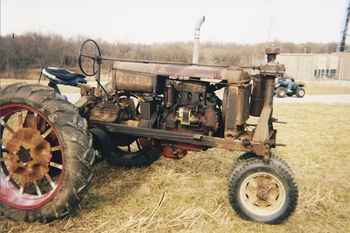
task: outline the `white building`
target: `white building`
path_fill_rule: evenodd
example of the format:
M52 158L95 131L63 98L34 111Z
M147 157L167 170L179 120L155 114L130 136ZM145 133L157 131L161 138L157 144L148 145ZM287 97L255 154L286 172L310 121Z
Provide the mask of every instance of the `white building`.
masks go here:
M279 63L286 65L286 74L298 80L314 80L325 79L350 80L350 53L346 53L317 54L309 53L308 54L302 53L287 53L278 55L277 59Z

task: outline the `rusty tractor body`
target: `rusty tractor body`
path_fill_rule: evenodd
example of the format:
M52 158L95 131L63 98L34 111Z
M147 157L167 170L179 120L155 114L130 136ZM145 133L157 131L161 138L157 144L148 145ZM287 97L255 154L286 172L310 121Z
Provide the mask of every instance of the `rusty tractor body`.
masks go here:
M175 63L109 58L103 57L97 44L92 40L88 40L83 43L79 59L80 68L86 76L96 76L97 86L87 86L84 76L53 68L44 68L43 73L49 80L49 88L41 93L62 101L59 84L80 87L81 97L69 111L74 111L78 120L71 119L74 124L78 121L85 126L76 125L83 132L81 141L85 142L80 152L89 165L95 163L88 157L91 149L99 159L104 159L114 165L129 166L148 166L162 155L169 158L181 158L190 150L198 151L210 148L222 148L227 150L245 152L234 166L229 185L229 198L232 206L241 217L267 223L279 223L288 217L296 207L297 199L297 188L293 180L290 169L284 162L273 155L271 150L276 147L276 131L272 125L278 120L272 117L275 79L283 74L286 68L275 61L279 49L266 49L267 63L259 66L241 67ZM61 191L56 189L61 183L69 169L76 169L77 165L67 164L70 144L61 142L60 138L66 139L59 126L45 127L56 121L55 112L64 112L58 103L49 110L32 103L30 109L26 107L28 103L24 100L8 110L16 96L8 90L15 87L9 87L1 92L3 100L0 99L3 150L1 157L0 182L0 206L5 206L0 210L5 216L7 211L15 209L26 216L23 220L59 218L71 208L62 208L57 203L56 215L49 210L45 209L50 201L56 199L59 192L79 192L79 190ZM10 120L16 112L31 112L30 117L26 116L21 128L11 128ZM112 72L107 85L102 85L100 75L102 62L111 63ZM85 137L90 133L93 137L94 149L89 148L88 141ZM250 124L246 121L251 117L258 119L256 124ZM32 141L25 140L26 133L33 136ZM41 88L25 86L20 90ZM18 197L15 202L9 196L14 194ZM36 215L29 214L30 211L41 213ZM47 190L41 187L48 183ZM33 128L33 118L37 123ZM86 187L81 184L78 189ZM86 183L91 181L87 178Z
M245 68L224 66L198 65L189 64L115 59L112 65L112 77L105 94L101 89L104 87L97 86L97 88L84 86L82 90L82 98L78 103L80 108L84 109L89 120L90 127L102 127L112 133L118 133L138 137L145 137L159 140L163 143L196 145L204 149L216 147L232 150L252 152L261 157L270 157L271 148L276 146L276 131L273 127L272 111L273 107L273 94L275 83L275 78L284 73L285 66L275 63L273 58L266 64L261 66ZM252 129L248 131L247 122L249 116L260 117L257 125L249 125ZM130 101L127 96L132 96L139 100L136 110L134 101ZM222 101L215 93L223 89L223 96ZM268 55L276 55L276 50L267 50ZM249 69L256 71L254 75L249 74ZM123 104L113 104L122 100Z

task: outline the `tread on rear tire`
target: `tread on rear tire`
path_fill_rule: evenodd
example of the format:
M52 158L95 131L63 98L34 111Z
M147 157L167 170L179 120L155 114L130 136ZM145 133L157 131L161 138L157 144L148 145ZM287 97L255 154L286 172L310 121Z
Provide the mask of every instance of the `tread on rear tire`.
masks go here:
M85 119L80 116L77 109L51 88L36 84L16 83L0 89L0 107L13 104L17 104L29 107L36 110L44 115L47 119L56 129L59 137L63 143L62 156L64 159L62 178L60 185L48 202L41 206L36 208L27 208L25 209L12 207L10 203L6 203L0 199L0 214L7 218L19 221L26 221L31 222L35 221L46 222L63 217L72 213L77 209L93 177L92 166L95 156L92 146L93 143L92 138L87 129L87 123ZM0 167L0 175L3 173Z

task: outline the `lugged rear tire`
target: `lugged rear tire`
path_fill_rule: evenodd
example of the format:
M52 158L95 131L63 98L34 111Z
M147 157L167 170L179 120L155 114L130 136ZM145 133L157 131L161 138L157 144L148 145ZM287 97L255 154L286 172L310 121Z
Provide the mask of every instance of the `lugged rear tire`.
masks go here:
M232 207L238 215L245 219L270 224L277 224L282 222L288 218L294 211L297 205L298 197L298 188L294 180L292 171L288 165L282 160L274 156L272 156L267 162L251 153L246 153L238 159L233 168L229 181L229 200ZM260 179L260 184L255 183L254 179ZM258 187L263 184L265 185L264 189ZM263 199L259 198L263 195ZM266 180L272 183L266 182ZM278 189L278 195L276 192Z
M149 146L151 147L141 149L140 151L134 152L129 152L119 149L121 148L117 148L114 152L110 154L109 158L107 160L110 164L114 166L133 167L144 167L148 166L152 164L160 158L161 148L158 146Z
M118 166L131 168L136 167L145 167L150 165L156 161L160 158L161 150L160 145L157 145L155 141L149 141L151 142L147 147L143 148L138 151L134 152L122 150L119 144L113 143L112 139L121 141L120 138L123 137L127 137L126 135L112 134L101 128L92 128L90 130L94 137L94 141L96 145L97 150L102 154L103 159L105 159L110 165L118 167ZM131 144L138 139L134 138L130 139L124 138L123 143L123 147Z
M93 143L92 138L87 129L87 121L80 116L76 107L68 102L60 95L51 88L40 85L36 85L20 83L7 86L0 90L0 109L8 109L12 106L22 107L24 109L31 109L41 116L40 120L47 120L47 123L53 128L54 136L57 136L57 141L62 142L62 146L59 155L62 156L62 165L56 185L50 187L54 187L50 192L34 197L39 200L35 206L19 202L14 203L5 195L7 191L18 192L15 190L5 190L14 185L4 185L0 187L0 214L10 219L21 221L27 221L31 222L35 221L46 222L63 217L72 213L77 209L93 177L92 166L95 156L92 146ZM0 182L5 182L4 177L5 173L4 162L0 168ZM27 194L22 192L15 194L20 197ZM45 196L45 202L40 200L41 196ZM0 130L1 137L3 137L2 133L5 130ZM27 127L23 122L23 128ZM5 111L10 112L10 110Z

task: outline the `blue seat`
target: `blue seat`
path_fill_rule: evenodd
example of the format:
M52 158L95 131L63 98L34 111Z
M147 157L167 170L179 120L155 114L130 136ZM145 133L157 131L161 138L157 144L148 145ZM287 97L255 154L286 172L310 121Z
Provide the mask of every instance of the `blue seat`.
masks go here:
M42 74L46 77L52 82L56 84L65 85L76 86L79 84L83 84L87 83L87 82L84 75L75 73L70 71L66 69L53 67L47 67L42 70Z

